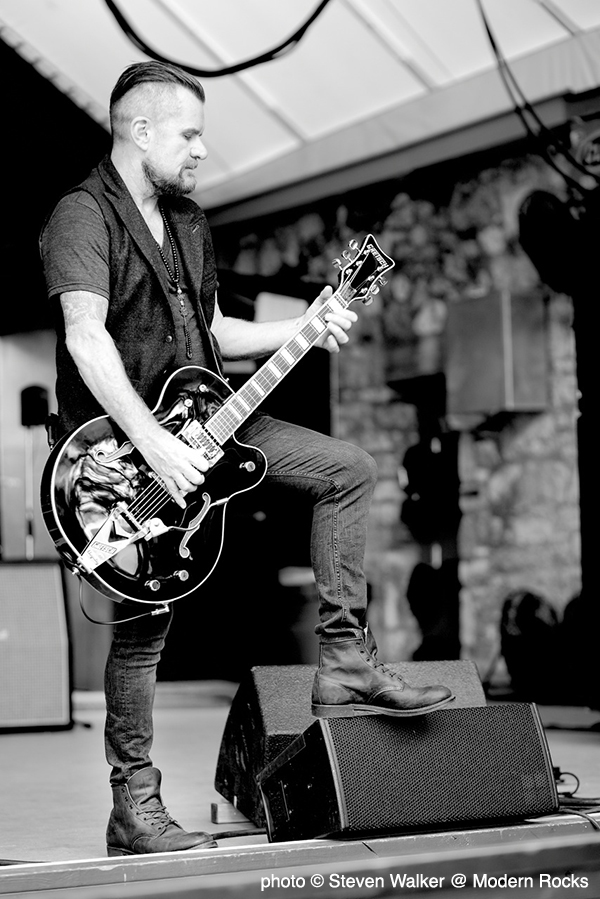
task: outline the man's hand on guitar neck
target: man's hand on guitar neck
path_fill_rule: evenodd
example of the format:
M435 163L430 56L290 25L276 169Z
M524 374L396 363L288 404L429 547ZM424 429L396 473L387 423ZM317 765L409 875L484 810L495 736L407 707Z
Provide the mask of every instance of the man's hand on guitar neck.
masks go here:
M302 317L260 322L251 322L222 315L217 302L211 328L213 333L217 339L224 359L255 359L270 355L278 350L304 326L308 321L332 296L332 287L324 288ZM323 347L330 352L339 352L340 346L349 340L347 332L358 318L356 313L340 305L333 311L326 313L325 318L329 328L322 334L314 345Z
M332 353L338 353L342 345L349 341L348 331L358 319L357 314L348 308L340 306L336 311L325 314L325 319L328 324L328 329L318 340L314 345L323 348ZM333 292L332 287L325 287L300 320L300 325L302 328L330 298Z

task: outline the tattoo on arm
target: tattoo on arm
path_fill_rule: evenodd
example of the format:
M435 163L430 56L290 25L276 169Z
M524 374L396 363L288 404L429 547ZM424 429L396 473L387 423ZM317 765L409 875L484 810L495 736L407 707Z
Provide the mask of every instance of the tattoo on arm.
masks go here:
M65 323L66 331L91 321L105 323L108 309L108 301L99 295L84 291L72 291L61 295L61 302Z

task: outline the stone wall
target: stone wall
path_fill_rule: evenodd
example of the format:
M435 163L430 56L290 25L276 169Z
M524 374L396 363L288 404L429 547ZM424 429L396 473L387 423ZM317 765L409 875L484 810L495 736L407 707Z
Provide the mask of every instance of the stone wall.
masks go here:
M405 451L420 438L416 409L391 387L404 379L444 372L446 323L450 305L503 288L517 294L541 288L537 272L518 243L518 211L523 198L537 187L561 194L563 184L549 167L535 157L520 157L475 167L457 181L451 171L435 170L436 193L427 172L398 183L249 225L215 235L219 263L242 274L276 276L284 270L305 281L338 283L331 259L340 256L349 239L371 231L397 264L394 273L373 304L358 308L359 319L349 344L335 360L334 435L358 444L374 456L379 466L379 481L371 511L367 572L372 590L371 618L386 658L408 659L421 639L406 599L406 586L415 563L423 558L423 550L399 519L404 493L397 473ZM504 595L515 586L540 591L560 609L578 591L580 581L574 348L570 300L546 290L548 382L549 403L543 412L508 415L503 427L487 432L480 418L453 416L445 426L461 431L459 461L463 492L459 539L462 655L476 660L483 675L497 649L499 612Z
M561 295L551 297L548 304L548 360L549 402L547 411L537 414L517 414L511 417L502 430L475 435L466 431L461 438L460 473L464 491L461 503L463 512L460 532L461 638L464 656L475 659L485 670L498 647L498 620L503 599L510 590L525 588L548 598L560 614L566 603L579 591L581 578L576 433L576 383L571 301Z

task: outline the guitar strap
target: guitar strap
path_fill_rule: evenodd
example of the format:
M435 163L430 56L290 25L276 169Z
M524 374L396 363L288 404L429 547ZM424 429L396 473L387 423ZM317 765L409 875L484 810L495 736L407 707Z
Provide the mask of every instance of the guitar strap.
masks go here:
M211 364L208 366L219 376L224 377L222 357L218 343L207 322L204 308L201 300L196 307L198 311L200 319L200 330L204 345L205 351L207 351L207 361L210 356Z

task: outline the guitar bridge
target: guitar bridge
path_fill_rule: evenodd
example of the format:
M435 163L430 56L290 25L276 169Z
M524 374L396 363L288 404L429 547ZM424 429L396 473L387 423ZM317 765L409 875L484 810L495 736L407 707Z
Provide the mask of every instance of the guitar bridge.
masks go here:
M125 548L143 537L149 538L164 532L166 529L160 519L151 519L144 524L140 523L131 512L125 502L120 502L115 505L104 522L82 552L76 559L77 565L89 574L102 564L115 556Z

